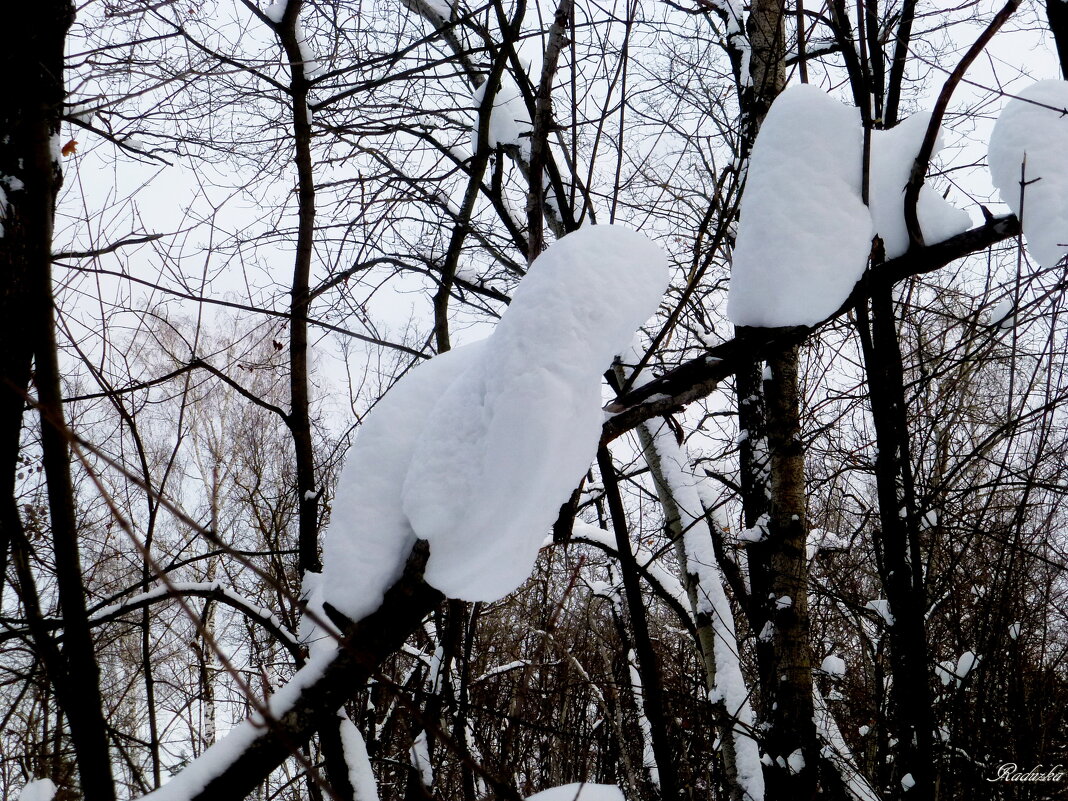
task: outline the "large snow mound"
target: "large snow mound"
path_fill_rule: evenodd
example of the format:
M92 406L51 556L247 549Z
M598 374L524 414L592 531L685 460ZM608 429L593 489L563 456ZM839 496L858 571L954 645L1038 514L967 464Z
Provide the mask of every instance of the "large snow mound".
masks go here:
M862 202L863 131L859 110L841 104L813 85L796 85L785 90L774 102L755 141L741 204L727 312L735 325L771 327L817 324L835 312L847 298L867 266L873 235L881 236L888 259L904 254L909 244L904 218L904 189L930 120L929 112L912 116L893 129L872 131L869 164L869 207ZM970 226L969 214L944 201L932 187L923 187L916 208L925 242L935 243L960 233Z
M1029 251L1042 267L1053 268L1068 251L1068 117L1068 82L1061 80L1044 80L1031 85L1006 104L994 127L989 142L988 159L992 180L1002 199L1021 220ZM1021 199L1021 176L1027 182Z
M628 348L634 331L654 312L667 283L667 264L662 251L640 233L614 226L591 226L566 236L538 258L516 292L508 310L485 345L481 358L449 387L426 419L402 492L403 510L417 534L431 544L425 579L447 595L473 601L494 601L515 589L529 574L545 533L594 458L603 420L600 398L601 376L616 354Z
M339 478L331 521L324 543L324 574L314 601L325 600L355 620L378 608L384 591L398 578L416 537L431 544L425 580L448 596L473 601L493 601L512 591L528 576L546 531L594 458L602 426L600 380L616 353L627 349L633 333L655 310L668 281L664 252L641 234L619 226L592 226L563 237L536 260L490 338L432 359L403 378L366 418Z
M737 325L771 327L816 324L834 312L847 296L865 268L871 248L872 219L860 196L863 137L858 110L845 107L811 84L788 87L772 104L755 141L742 199L727 308L729 318Z

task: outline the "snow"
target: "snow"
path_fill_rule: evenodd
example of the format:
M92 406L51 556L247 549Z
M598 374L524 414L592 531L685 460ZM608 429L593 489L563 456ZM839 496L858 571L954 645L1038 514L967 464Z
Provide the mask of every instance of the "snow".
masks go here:
M209 582L181 582L159 583L147 591L129 597L120 602L103 606L92 610L89 619L94 622L105 620L133 609L141 604L159 599L195 594L216 593L228 599L234 607L241 609L248 616L257 618L275 627L277 636L287 636L286 629L279 617L271 611L256 604L219 581ZM289 639L289 645L298 645L297 640Z
M430 757L426 731L424 730L417 735L411 748L410 755L412 765L417 769L424 787L430 790L434 785L434 775Z
M46 778L36 780L32 779L25 784L18 797L18 801L51 801L59 790L52 780Z
M816 528L809 531L806 543L806 553L810 560L822 553L848 550L850 545L848 539L837 533Z
M1010 329L1015 325L1014 304L1012 298L1005 298L996 304L993 309L989 312L988 321L991 326L996 325L1002 329Z
M310 80L321 73L321 66L315 57L308 38L298 17L294 22L294 31L297 42L301 63L297 65L303 72L305 77ZM262 9L265 16L276 25L281 24L288 5L288 0L275 0Z
M935 665L935 671L936 675L941 681L943 685L947 685L954 680L955 661L951 660L944 660Z
M772 326L815 325L837 310L865 269L871 247L872 221L859 193L862 158L862 133L858 110L845 107L814 86L805 84L788 88L773 102L756 139L742 199L727 308L728 316L736 326Z
M401 4L410 10L427 18L433 23L440 24L447 21L451 18L453 9L450 3L439 0L401 0Z
M273 0L270 5L263 9L264 13L273 23L278 24L280 23L285 13L288 4L288 0Z
M353 620L361 618L378 608L385 590L399 577L416 537L401 507L401 489L421 431L420 422L427 418L434 404L453 380L480 357L484 344L480 342L450 351L421 365L402 378L364 419L354 446L350 449L339 477L329 525L323 544L324 572L318 586L310 593L309 604L324 598Z
M593 226L574 232L553 245L535 261L490 338L449 352L411 370L367 416L340 475L329 528L324 541L324 572L319 595L354 620L365 616L379 606L384 591L397 579L417 536L431 544L425 580L448 596L473 601L495 601L512 591L528 576L546 531L594 458L601 431L601 375L655 308L667 283L666 259L660 249L639 233L617 226Z
M647 556L635 554L640 568L649 580L659 586L665 594L677 600L683 608L688 602L685 589L680 581L665 569L658 558L658 554L654 553ZM610 553L616 553L617 545L614 533L577 519L572 528L572 541L581 542L588 542ZM543 546L553 545L552 535L548 535L543 542Z
M369 759L364 739L354 723L342 713L342 721L340 725L340 732L345 759L349 769L349 779L354 791L355 801L378 801L379 797L373 771Z
M869 176L869 206L875 231L883 240L886 258L894 258L904 254L908 248L909 242L904 215L904 192L912 166L919 151L930 120L930 112L922 112L908 118L892 129L872 131ZM971 220L967 212L951 205L928 183L921 190L917 205L917 212L924 241L930 243L942 241L965 231L971 226ZM941 148L941 135L935 145L934 154Z
M981 659L973 651L965 651L958 659L955 671L956 675L961 679L967 677Z
M651 725L645 710L644 690L637 664L636 656L633 649L628 649L627 658L632 693L636 707L639 726L642 736L643 760L643 766L650 782L659 790L660 786L659 769L652 746L652 740Z
M955 661L951 659L940 662L935 666L935 673L944 686L953 683L958 685L966 678L982 658L971 651L965 651Z
M493 106L490 116L488 131L488 144L490 148L512 145L519 146L526 156L530 142L529 136L532 126L526 105L519 87L510 75L501 75L499 88L493 98ZM472 126L471 139L472 154L478 152L478 142L481 119L479 110L491 81L487 80L472 93L472 103L475 112Z
M0 220L7 217L10 203L7 192L17 192L25 189L24 181L14 176L0 176ZM0 238L4 237L4 227L0 223Z
M840 677L845 675L846 671L846 665L844 660L837 655L831 654L824 658L821 664L820 671L829 676L833 676Z
M889 602L885 599L876 599L868 602L865 607L879 615L888 626L893 626L896 620L890 610Z
M534 263L479 357L442 395L426 419L402 491L403 511L418 535L431 543L425 580L449 596L471 601L495 601L515 589L529 575L544 535L595 456L602 426L601 377L617 353L628 347L634 331L654 312L667 283L666 259L661 250L638 232L616 226L591 226L567 235L542 254Z
M754 526L750 528L745 528L740 531L738 535L739 542L760 542L767 538L769 531L770 519L769 515L765 513L760 516L755 522Z
M834 765L846 786L850 797L856 801L881 801L881 797L874 789L860 769L831 712L817 687L813 686L814 723L820 740L825 744L820 754ZM865 736L867 727L861 727L860 735Z
M1068 82L1060 80L1044 80L1031 85L1007 102L991 134L988 155L991 177L1003 200L1021 220L1029 252L1044 267L1052 269L1068 251L1068 151L1064 147L1068 134ZM1026 185L1021 209L1021 168Z
M295 23L295 33L301 62L300 66L306 79L311 80L318 76L322 73L322 66L316 58L309 39L299 19ZM306 109L310 122L311 118L311 109Z
M791 774L797 774L804 770L806 763L801 749L797 749L788 756L787 763Z
M904 790L909 790L915 785L915 781L911 773L906 773L901 779L901 785Z
M527 797L527 801L626 801L621 789L614 785L586 783L574 783L546 789Z
M775 327L817 324L838 310L867 266L873 234L881 235L889 259L903 254L909 245L904 219L903 192L931 115L918 113L890 131L872 131L869 176L869 208L864 205L862 192L863 132L858 108L843 106L814 85L789 86L774 102L755 141L741 204L727 312L734 325ZM922 189L917 208L925 241L932 244L969 229L970 215L944 201L932 187Z
M482 682L490 678L518 669L527 667L530 663L528 660L519 659L505 664L499 665L487 671L471 681L472 685Z
M755 543L763 541L767 537L768 531L766 525L762 524L758 521L757 525L750 528L745 528L740 531L737 538L741 542L746 542Z
M1021 630L1021 623L1015 622L1009 626L1008 632L1011 639L1016 640L1020 636Z

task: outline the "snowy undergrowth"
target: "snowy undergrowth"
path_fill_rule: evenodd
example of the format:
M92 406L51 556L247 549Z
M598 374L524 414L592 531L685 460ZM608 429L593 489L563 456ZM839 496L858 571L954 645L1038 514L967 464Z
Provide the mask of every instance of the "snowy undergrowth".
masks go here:
M1029 251L1044 268L1053 268L1068 251L1068 99L1068 81L1044 80L1031 85L1006 104L991 134L988 155L991 177L1003 200L1021 220ZM1026 183L1021 193L1021 179Z
M875 233L883 238L888 258L903 254L909 245L904 220L904 188L929 122L929 114L916 115L890 131L872 131L869 179L869 207L863 202L863 129L858 108L843 106L814 85L799 85L788 88L774 101L755 142L741 204L727 312L735 325L773 327L817 324L839 309L865 270ZM967 213L948 204L929 186L923 187L917 209L925 240L934 243L966 230L971 223Z
M573 783L547 789L527 797L527 801L624 801L625 797L620 789L614 785L587 783Z

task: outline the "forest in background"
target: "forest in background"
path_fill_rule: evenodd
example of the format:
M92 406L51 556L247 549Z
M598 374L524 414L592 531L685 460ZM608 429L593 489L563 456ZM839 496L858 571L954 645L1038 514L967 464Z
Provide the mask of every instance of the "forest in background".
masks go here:
M1065 263L1038 264L988 181L985 140L1004 103L1034 81L1068 72L1068 2L882 0L494 1L480 6L434 0L215 0L36 0L9 8L0 53L7 79L0 95L2 207L0 455L0 797L15 798L32 779L54 781L58 800L139 798L185 772L306 663L301 592L318 573L343 456L383 397L422 361L491 332L534 259L555 241L591 222L640 229L669 255L673 280L657 311L605 379L606 418L596 463L561 508L529 581L492 604L445 599L422 580L419 552L372 616L342 623L337 666L225 758L201 791L160 798L514 801L572 781L618 785L629 801L800 799L1057 799L1068 782L991 782L1005 763L1024 771L1061 764L1068 740L1065 496L1068 485L1064 313ZM911 176L972 215L972 228L943 242L926 242L912 226L906 253L872 262L843 306L816 325L735 329L725 315L740 202L760 123L786 85L812 83L854 108L872 132L935 108L946 146ZM759 781L744 770L751 753L762 759Z

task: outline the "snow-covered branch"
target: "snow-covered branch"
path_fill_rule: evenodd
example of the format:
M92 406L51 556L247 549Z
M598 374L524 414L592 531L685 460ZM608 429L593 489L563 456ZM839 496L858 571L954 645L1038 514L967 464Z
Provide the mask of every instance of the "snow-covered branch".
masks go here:
M771 352L802 341L871 296L876 287L895 283L906 278L932 272L958 260L1020 235L1020 221L1014 214L989 219L983 224L936 244L913 249L901 256L887 261L877 270L867 272L858 281L847 299L834 313L815 325L783 328L742 328L737 337L713 348L618 398L605 408L614 415L604 423L603 442L609 442L648 420L674 411L713 392L720 383L744 366L762 360Z

